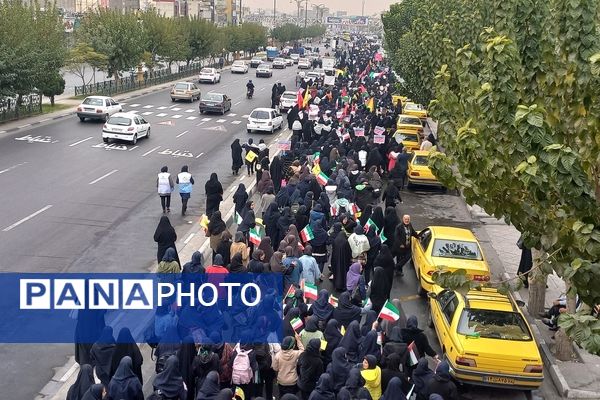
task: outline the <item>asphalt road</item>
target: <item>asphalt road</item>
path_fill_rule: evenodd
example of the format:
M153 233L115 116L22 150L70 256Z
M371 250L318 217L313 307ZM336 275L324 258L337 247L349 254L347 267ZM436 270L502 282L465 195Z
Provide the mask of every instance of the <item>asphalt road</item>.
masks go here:
M155 187L156 175L164 164L174 176L183 165L188 165L196 183L186 217L180 216L180 196L173 194L171 219L181 237L204 211L204 184L212 172L217 172L225 189L232 183L230 143L237 137L244 143L250 135L255 139L275 140L282 133L248 135L245 128L246 118L253 108L270 106L271 87L278 80L289 88L294 88L295 66L282 70L275 70L272 79L255 78L253 68L247 75L233 75L228 71L224 71L220 85L201 84L202 92L222 92L232 98L232 111L224 115L199 115L198 103L172 102L167 90L124 101L124 111L136 111L152 124L151 138L139 140L136 146L123 143L114 143L107 147L101 140L102 122L80 122L76 116L45 124L0 137L0 185L5 188L0 194L0 271L46 272L147 272L155 262L156 252L153 234L162 212ZM73 345L2 345L0 349L0 392L16 394L18 399L33 399L53 375L52 369L63 365L73 353ZM251 78L256 85L254 98L247 101L245 83Z

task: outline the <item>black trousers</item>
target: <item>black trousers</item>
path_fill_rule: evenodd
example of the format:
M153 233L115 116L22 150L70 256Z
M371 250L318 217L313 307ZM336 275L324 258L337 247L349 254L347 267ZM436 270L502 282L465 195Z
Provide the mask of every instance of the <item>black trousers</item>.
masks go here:
M160 198L163 211L165 211L165 209L170 209L171 195L161 195Z
M411 260L411 252L410 248L407 248L407 249L403 251L398 253L396 257L396 270L402 273L404 265Z

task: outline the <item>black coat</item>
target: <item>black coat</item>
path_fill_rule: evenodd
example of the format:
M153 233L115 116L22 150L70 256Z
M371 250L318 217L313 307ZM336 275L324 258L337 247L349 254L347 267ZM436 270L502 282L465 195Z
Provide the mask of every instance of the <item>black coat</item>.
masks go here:
M331 266L334 276L334 286L336 290L341 291L346 290L346 275L351 264L352 258L352 252L345 233L341 231L334 240L332 246Z
M232 170L238 170L243 164L242 152L242 148L240 144L239 139L237 139L232 143L231 147L232 155Z
M320 339L311 339L304 352L300 356L298 360L298 387L304 392L309 392L315 389L318 380L320 376L324 371L324 365L319 353L320 349Z
M174 229L170 223L168 217L162 216L154 234L154 241L158 243L157 256L157 262L160 263L167 249L170 248L176 249L175 243L177 239L177 235ZM179 259L177 256L177 261L179 264Z
M394 254L402 254L407 252L411 250L410 242L407 237L406 231L405 231L403 222L396 227L395 234L395 239L393 244L393 248L392 250ZM417 234L412 225L413 224L408 224L408 230L411 237L417 237ZM404 245L404 247L400 246Z
M439 394L445 400L459 400L457 388L455 384L451 381L449 377L445 377L438 375L434 375L427 383L427 385L424 391L426 395L425 398L429 398L430 394Z

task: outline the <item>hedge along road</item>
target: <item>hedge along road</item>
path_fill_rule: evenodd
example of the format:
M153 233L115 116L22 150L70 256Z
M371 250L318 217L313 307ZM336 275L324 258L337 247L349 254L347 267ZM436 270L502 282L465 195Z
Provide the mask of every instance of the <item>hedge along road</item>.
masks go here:
M199 84L203 93L211 91L224 93L232 98L232 111L224 115L199 115L197 103L171 102L168 90L130 99L125 102L123 111L136 111L152 124L151 139L140 139L136 145L121 143L103 144L101 137L102 123L89 121L82 123L74 116L20 130L0 137L0 183L5 189L0 194L0 271L45 272L147 272L155 261L156 247L152 237L159 218L162 214L155 186L156 173L166 164L174 176L183 165L188 165L196 181L186 217L181 217L179 195L173 194L171 219L180 237L187 233L192 223L196 223L204 208L204 184L212 172L217 172L225 189L232 183L230 143L237 137L244 143L248 137L273 141L278 135L246 134L246 117L255 107L270 107L271 86L278 81L293 90L296 67L284 70L276 70L272 79L255 78L253 69L247 74L239 75L224 71L219 85ZM63 365L73 353L73 345L1 345L0 350L4 360L0 368L0 392L17 394L18 399L33 399L53 375L52 369ZM256 85L254 98L247 101L245 83L251 78Z

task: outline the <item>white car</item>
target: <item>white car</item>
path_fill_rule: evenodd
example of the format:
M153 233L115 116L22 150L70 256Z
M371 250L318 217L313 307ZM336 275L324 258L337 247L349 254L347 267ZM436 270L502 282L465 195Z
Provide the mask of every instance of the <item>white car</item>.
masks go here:
M257 68L260 64L265 62L266 61L266 57L256 56L250 60L250 67L253 68Z
M143 137L150 138L150 125L143 117L133 113L116 113L110 117L103 127L102 134L103 141L107 143L112 139L128 141L135 145L137 142L138 138Z
M311 64L309 60L305 58L303 58L298 61L298 68L301 69L309 69L311 68Z
M263 64L259 65L256 71L256 77L272 77L272 72L271 68L269 64Z
M294 64L297 64L299 62L300 56L300 55L296 53L292 53L291 55L290 53L290 58L292 59Z
M231 73L240 73L244 74L249 72L249 68L245 61L241 60L237 60L235 61L234 61L231 67Z
M272 64L272 68L275 69L285 69L287 65L286 60L283 58L275 58Z
M283 117L275 109L267 108L257 108L252 111L248 118L247 127L247 132L250 133L253 131L264 131L273 133L277 129L282 128L283 122Z
M279 107L281 112L286 112L297 104L298 100L297 99L297 93L294 91L285 91L282 95L280 99L280 105Z
M294 60L291 58L285 58L286 64L288 66L293 66L294 64Z
M82 123L86 118L93 119L99 119L107 121L110 116L114 114L122 111L122 106L112 98L104 96L90 96L85 98L81 104L77 108L76 113Z
M215 68L203 68L200 72L199 77L199 81L200 83L205 82L213 83L214 84L220 82L221 76L220 72Z
M305 74L304 78L303 78L305 82L307 82L311 80L314 82L322 78L320 74L318 72L312 71L310 71Z
M320 74L321 77L324 77L325 76L325 72L323 68L315 68L313 71Z

